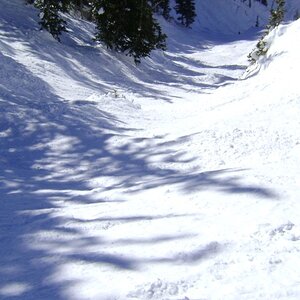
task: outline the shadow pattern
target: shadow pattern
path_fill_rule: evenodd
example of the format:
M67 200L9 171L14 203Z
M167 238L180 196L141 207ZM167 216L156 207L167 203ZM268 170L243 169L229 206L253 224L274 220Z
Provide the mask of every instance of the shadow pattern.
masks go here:
M55 213L68 204L86 206L92 204L111 203L120 204L124 202L122 194L130 195L139 192L164 186L175 186L185 194L209 189L228 194L245 194L272 199L277 196L271 191L261 186L251 186L244 183L242 177L236 176L240 170L219 170L208 172L197 170L191 172L175 169L172 164L185 164L185 151L174 156L174 150L182 141L174 141L172 145L164 143L162 137L146 138L135 138L139 128L130 128L114 114L108 113L93 103L88 103L83 99L77 99L71 103L60 98L46 82L33 74L30 70L10 56L0 53L0 78L7 78L0 86L0 206L0 296L4 299L54 299L65 300L64 289L74 286L79 282L63 280L59 282L52 280L61 265L69 261L78 261L108 266L121 270L138 271L144 264L191 264L208 258L221 252L223 245L213 242L198 249L169 257L141 258L128 257L121 254L101 251L82 253L91 247L107 247L111 244L101 237L85 236L78 227L83 221L87 227L89 222L71 217L61 217ZM85 52L78 50L76 57L70 58L67 49L60 51L44 52L45 48L37 43L31 53L41 56L45 62L61 64L72 78L93 89L108 89L114 82L109 66L101 68L102 78L93 80L78 71L74 61L79 60ZM126 216L119 218L109 216L90 221L100 223L103 230L115 225L133 222L156 221L167 218L172 219L191 216L187 215L141 215ZM147 246L188 239L189 235L165 235L158 233L156 237L141 239L119 239L112 242L120 246L142 244ZM136 91L153 96L157 91L138 82L130 84ZM91 57L85 60L90 74L96 73L94 61L96 54L96 50L91 50ZM54 236L52 242L45 246L36 244L39 236L44 233ZM3 19L0 23L13 33L18 27L15 20ZM160 84L176 81L177 65L167 79L162 77ZM62 252L55 255L49 249L64 248L78 249L78 253ZM171 163L164 168L152 162L161 159ZM30 29L35 15L29 11L27 23ZM119 199L111 199L105 195L109 192L119 195ZM2 40L8 52L13 53L14 48ZM171 101L168 95L157 94L158 97ZM22 33L18 32L15 37L4 37L17 40ZM124 62L123 73L128 69L128 62ZM201 75L186 71L189 77ZM136 78L143 72L137 71ZM126 86L128 81L124 80L122 84Z

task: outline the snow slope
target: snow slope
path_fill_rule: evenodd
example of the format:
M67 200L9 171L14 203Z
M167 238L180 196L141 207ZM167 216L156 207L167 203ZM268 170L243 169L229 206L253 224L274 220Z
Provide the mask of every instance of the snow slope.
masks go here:
M232 34L237 34L246 31L251 28L255 27L258 17L259 26L264 26L267 22L269 15L269 8L268 8L256 1L252 1L251 9L248 4L248 1L236 0L215 0L207 1L197 0L197 22L195 25L196 27L198 22L200 29L205 28L210 31Z
M255 44L254 36L249 34L225 36L177 28L170 24L164 24L169 36L169 50L164 54L157 52L137 69L129 58L114 54L103 47L90 42L93 26L87 22L69 19L72 32L63 36L62 45L54 41L48 33L39 31L35 10L18 0L1 0L4 8L0 12L0 200L0 299L81 299L142 299L300 299L300 137L299 44L300 20L280 27L270 35L271 47L267 55L243 77L247 64L246 56Z
M237 34L248 30L257 26L257 21L259 26L260 27L265 27L268 22L270 9L276 7L275 0L268 0L268 5L267 7L255 0L212 0L208 1L204 0L195 0L197 15L196 21L193 27L201 30L206 29L211 32L216 32L230 34ZM300 0L286 0L285 9L286 7L285 20L288 21L294 20L295 15L299 12ZM249 2L251 3L249 8Z

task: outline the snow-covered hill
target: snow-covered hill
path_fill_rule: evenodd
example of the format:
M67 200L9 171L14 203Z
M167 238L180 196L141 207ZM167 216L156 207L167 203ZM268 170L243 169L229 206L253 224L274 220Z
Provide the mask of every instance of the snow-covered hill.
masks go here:
M249 3L241 0L218 0L204 1L200 0L196 1L197 5L197 18L199 29L205 28L210 31L232 34L237 34L248 30L255 27L258 21L258 26L264 26L267 22L269 15L269 9L257 1L251 1L251 7L249 7ZM195 26L197 26L196 22Z
M263 27L267 24L269 17L271 8L276 8L276 3L272 0L268 0L268 5L267 7L255 0L212 0L208 1L204 0L195 0L198 18L194 25L195 30L197 28L201 30L206 29L210 31L229 34L237 34L248 30L257 26ZM300 0L286 0L286 6L285 21L293 21L298 12L299 14Z
M216 1L206 1L206 12L202 14L213 33L206 30L190 30L162 21L169 38L166 53L155 52L137 68L130 59L91 42L94 27L87 22L69 18L70 30L58 44L47 32L39 31L36 11L19 0L1 0L0 21L0 299L52 300L199 299L300 299L300 118L300 93L298 81L300 66L300 20L281 26L271 33L269 38L271 46L267 55L247 71L247 55L256 43L256 34L242 32L246 27L243 19L235 19L242 34L226 35L233 30L229 12L215 13ZM220 20L214 29L210 25L213 11Z

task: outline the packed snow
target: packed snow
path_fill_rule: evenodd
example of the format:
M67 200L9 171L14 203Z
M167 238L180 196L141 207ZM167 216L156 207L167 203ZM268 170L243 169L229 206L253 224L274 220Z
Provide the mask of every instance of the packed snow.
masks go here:
M232 31L232 11L223 9L222 21L209 32L209 21L191 30L160 20L169 37L166 53L156 52L136 67L130 58L112 52L92 41L94 27L88 22L68 17L70 29L59 44L47 32L39 30L37 11L19 0L1 0L0 27L0 292L0 299L112 300L177 299L187 300L218 299L300 299L300 90L299 86L300 54L300 20L284 23L268 35L269 52L248 68L247 55L255 45L260 33L252 24L239 20L240 34ZM199 2L198 9L206 5L208 13L218 1ZM297 9L298 1L289 9Z

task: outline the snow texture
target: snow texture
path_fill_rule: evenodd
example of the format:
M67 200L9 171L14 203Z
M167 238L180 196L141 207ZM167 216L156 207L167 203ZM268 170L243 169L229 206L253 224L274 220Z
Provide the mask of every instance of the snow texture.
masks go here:
M283 299L300 300L300 91L299 87L300 53L300 20L281 25L269 35L269 52L248 70L247 55L255 45L260 33L238 11L235 18L228 6L214 16L219 20L210 31L212 14L220 3L231 3L231 8L245 7L237 1L199 1L196 8L203 19L191 30L160 20L168 36L168 49L165 53L155 52L137 68L131 59L92 42L94 26L88 22L68 17L69 33L64 33L60 44L48 33L39 29L37 10L18 0L1 0L0 17L0 299L108 300L181 299L189 300L212 299ZM299 8L299 1L289 2L290 11ZM256 8L264 16L265 8L256 2ZM231 23L234 18L238 26Z

